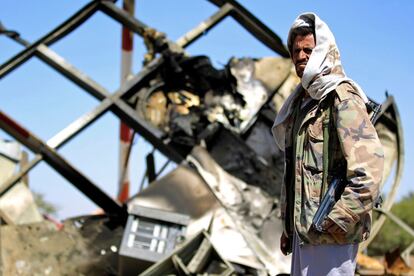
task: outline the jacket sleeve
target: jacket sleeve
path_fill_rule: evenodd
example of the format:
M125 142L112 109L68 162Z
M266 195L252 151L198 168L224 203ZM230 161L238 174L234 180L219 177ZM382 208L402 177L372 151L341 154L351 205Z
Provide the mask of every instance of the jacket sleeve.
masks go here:
M329 216L342 230L347 231L360 220L363 215L372 210L374 202L378 195L379 191L379 186L382 180L384 156L383 149L375 129L371 122L364 103L356 94L343 100L337 98L334 105L334 112L333 116L335 120L339 144L347 164L347 168L346 175L348 183L341 197L335 205Z

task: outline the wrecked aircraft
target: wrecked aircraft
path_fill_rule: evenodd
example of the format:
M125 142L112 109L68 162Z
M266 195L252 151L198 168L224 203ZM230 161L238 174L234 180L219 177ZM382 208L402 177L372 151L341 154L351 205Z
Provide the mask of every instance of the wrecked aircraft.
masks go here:
M110 1L101 0L91 2L51 32L34 43L28 42L17 33L1 25L0 32L26 48L0 66L0 78L4 77L30 58L36 56L100 101L98 106L72 123L48 141L44 141L0 110L0 127L18 141L36 154L35 158L26 164L21 165L18 174L2 166L8 173L1 182L0 191L2 200L6 200L20 184L23 177L40 161L44 161L69 181L105 212L100 215L89 215L66 219L62 224L53 222L38 215L31 200L22 210L31 211L30 220L20 220L0 202L1 216L6 225L0 227L1 272L5 275L200 275L281 275L289 272L290 258L282 255L279 249L279 238L282 228L279 218L278 200L283 171L283 156L273 141L270 128L279 109L299 81L294 72L287 51L280 38L235 0L209 0L219 8L216 13L175 42L169 40L166 35L148 26L120 9ZM168 158L179 165L160 179L154 169L153 158L147 158L147 176L151 184L121 205L104 192L58 153L60 147L98 119L107 111L111 111ZM101 11L143 38L148 50L142 70L118 90L111 94L48 47L74 30L97 11ZM221 69L214 68L208 56L190 56L184 51L186 47L226 17L231 16L265 45L276 52L279 57L249 58L233 58ZM388 96L376 125L380 137L386 152L385 180L393 174L391 191L382 205L386 211L391 208L401 177L403 165L403 138L398 110L392 96ZM382 216L374 224L371 240L380 228L386 217ZM7 153L8 162L18 163L12 153ZM396 173L390 173L395 165Z

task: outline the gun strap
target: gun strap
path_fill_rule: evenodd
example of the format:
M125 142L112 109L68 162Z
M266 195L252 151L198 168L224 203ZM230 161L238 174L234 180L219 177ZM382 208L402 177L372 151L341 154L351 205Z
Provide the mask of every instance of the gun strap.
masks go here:
M328 99L324 99L327 101L327 106L324 119L323 122L323 174L321 191L320 198L322 201L322 198L326 192L328 185L329 163L330 156L329 147L330 130L329 128L331 123L332 111L333 98L335 98L331 95L328 95Z

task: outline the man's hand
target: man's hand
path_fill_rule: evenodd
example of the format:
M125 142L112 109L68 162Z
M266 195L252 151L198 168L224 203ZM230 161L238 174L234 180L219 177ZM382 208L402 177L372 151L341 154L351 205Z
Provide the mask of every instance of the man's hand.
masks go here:
M286 233L282 233L282 234L280 238L280 249L284 255L286 255L290 254L292 250L291 245L292 247L292 241L284 234Z

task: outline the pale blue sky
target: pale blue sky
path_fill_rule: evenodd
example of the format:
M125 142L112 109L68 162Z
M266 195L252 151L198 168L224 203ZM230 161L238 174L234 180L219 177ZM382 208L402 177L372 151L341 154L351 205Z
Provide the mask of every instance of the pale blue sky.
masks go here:
M414 105L410 82L414 60L412 52L414 42L410 19L414 13L414 1L401 1L356 0L350 1L280 1L248 0L240 2L279 35L285 43L289 27L298 14L307 11L315 12L329 25L336 38L344 67L348 75L360 84L368 96L380 102L385 99L384 93L386 89L396 99L403 122L405 143L405 170L398 196L402 196L413 189L411 180L414 176L414 147L411 142L414 132ZM0 108L43 139L48 140L72 121L96 106L100 103L35 57L0 81ZM101 12L97 14L65 38L50 47L68 61L112 92L119 88L120 64L120 25ZM114 115L108 113L62 148L59 152L110 195L116 195L118 167L118 121ZM27 40L34 42L65 20L88 2L83 0L3 1L0 7L0 20L6 27L17 31ZM166 33L173 41L216 11L216 7L204 0L136 0L136 15L141 21ZM187 49L191 55L209 55L216 67L221 67L233 56L261 57L274 55L272 51L256 40L232 19L228 19ZM60 207L59 218L83 214L93 211L96 207L69 183L43 162L30 172L30 184L33 189L44 194L47 199ZM136 191L143 172L143 156L152 148L139 138L134 148L131 166L132 191ZM20 51L22 47L0 35L0 64ZM135 74L140 69L144 50L142 40L135 35L134 70ZM7 138L6 134L0 131L0 137Z

